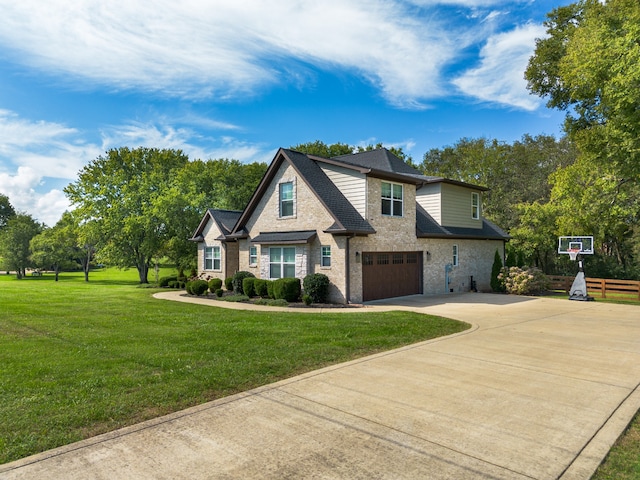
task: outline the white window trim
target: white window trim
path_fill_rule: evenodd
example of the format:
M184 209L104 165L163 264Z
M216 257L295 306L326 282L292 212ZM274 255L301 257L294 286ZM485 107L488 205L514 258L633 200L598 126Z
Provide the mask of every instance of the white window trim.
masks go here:
M480 197L479 193L475 192L471 192L472 219L476 220L480 219Z
M328 269L330 269L332 260L331 255L331 246L327 245L322 245L320 254L321 252L320 264L321 268ZM328 259L329 263L328 265L325 265L325 259ZM325 255L325 250L323 249L328 249L328 255Z
M454 266L458 266L459 264L459 249L457 244L454 244L452 250L452 265Z
M397 183L383 181L381 184L381 191L383 184L389 184L391 187L391 197L383 197L381 192L381 200L386 199L391 202L391 214L386 214L382 212L382 206L381 208L381 212L383 216L389 217L393 217L402 218L404 215L404 185ZM394 206L398 199L394 200L393 196L393 192L394 186L398 186L401 188L402 196L400 200L400 207L401 211L399 215L395 214L395 210Z
M222 266L221 259L221 246L205 246L204 253L204 270L209 271L222 271L221 264ZM207 268L207 260L211 260L211 268ZM208 254L209 250L211 252L211 256L209 259ZM218 268L216 268L216 260L218 263ZM216 251L217 253L217 259L216 256Z
M295 181L291 180L281 181L278 185L278 218L292 218L296 216L296 201L295 203L296 195L296 188ZM287 184L291 184L292 192L292 196L291 200L286 200L286 202L291 202L292 207L292 211L291 215L283 215L283 207L282 190L282 186Z
M296 258L297 252L295 247L287 246L273 246L269 248L269 260L268 265L269 279L274 280L280 278L293 278L293 277L283 277L285 265L293 265L294 271L294 278L295 277L296 262ZM294 253L294 262L284 262L284 249L293 247ZM271 249L281 249L280 256L281 259L279 263L273 262L271 260ZM280 277L271 277L271 265L280 265Z
M258 255L257 246L250 246L249 249L249 266L255 267L258 263ZM252 254L252 250L254 250L256 254Z

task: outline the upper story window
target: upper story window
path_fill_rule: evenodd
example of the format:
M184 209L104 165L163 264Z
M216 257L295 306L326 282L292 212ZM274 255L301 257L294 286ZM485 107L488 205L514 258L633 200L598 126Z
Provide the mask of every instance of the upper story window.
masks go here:
M257 247L255 246L250 246L249 251L249 265L254 266L258 264Z
M293 181L279 184L280 217L294 216L293 185Z
M478 193L474 192L471 193L472 213L472 218L476 220L480 218L480 197Z
M331 265L331 247L329 246L322 246L321 249L321 266L324 267L330 267Z
M382 215L401 217L403 216L403 186L404 185L386 182L382 182L381 190L382 204Z
M221 254L219 245L212 247L205 247L205 252L204 270L221 270Z

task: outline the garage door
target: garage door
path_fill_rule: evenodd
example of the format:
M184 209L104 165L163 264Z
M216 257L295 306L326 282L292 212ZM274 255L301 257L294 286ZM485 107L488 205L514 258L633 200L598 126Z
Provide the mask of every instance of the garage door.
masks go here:
M422 293L422 252L363 252L362 256L363 292L363 300L367 301Z

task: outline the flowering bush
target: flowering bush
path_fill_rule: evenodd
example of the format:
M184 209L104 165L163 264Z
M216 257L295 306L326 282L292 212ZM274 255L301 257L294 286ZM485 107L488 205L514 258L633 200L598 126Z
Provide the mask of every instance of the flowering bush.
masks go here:
M507 293L519 295L532 295L541 293L550 288L550 282L547 276L541 271L534 267L523 268L515 267L505 267L498 276L499 281L503 283Z

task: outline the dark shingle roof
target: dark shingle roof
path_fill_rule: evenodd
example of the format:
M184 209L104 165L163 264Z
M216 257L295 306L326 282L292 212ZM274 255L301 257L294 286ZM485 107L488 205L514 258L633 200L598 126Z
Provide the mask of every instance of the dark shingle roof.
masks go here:
M308 243L316 237L317 233L314 229L310 231L274 232L262 232L251 240L252 243L263 244L295 244Z
M385 148L378 149L333 157L332 159L361 167L369 168L385 172L389 172L401 174L422 176L421 172L406 163Z
M216 223L216 224L222 235L216 239L221 240L226 240L229 236L240 217L242 213L242 211L214 209L208 209L201 222L191 238L192 241L203 241L203 230L210 218Z
M446 227L440 226L420 204L416 204L416 226L417 236L423 238L449 238L490 239L508 240L510 236L497 226L488 220L483 220L482 229L473 228L451 227Z

